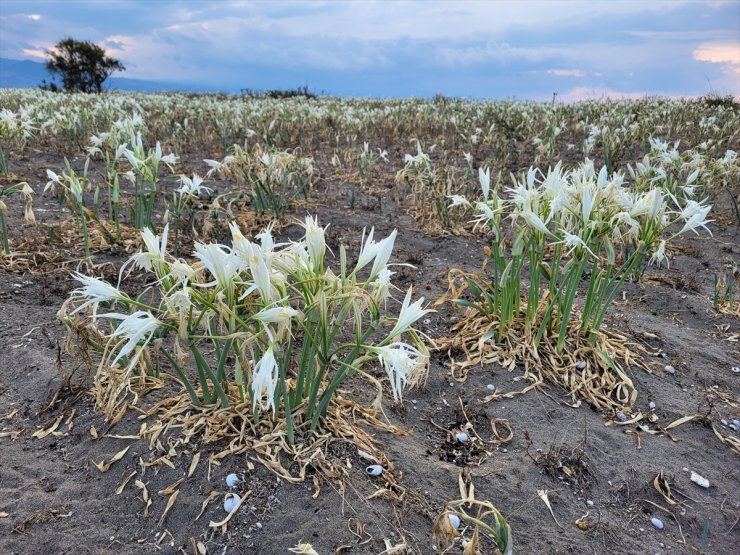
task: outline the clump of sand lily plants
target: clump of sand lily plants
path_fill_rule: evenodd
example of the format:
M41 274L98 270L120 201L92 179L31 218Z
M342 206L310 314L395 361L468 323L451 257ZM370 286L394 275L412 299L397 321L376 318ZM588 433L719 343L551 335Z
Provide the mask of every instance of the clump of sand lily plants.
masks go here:
M422 307L423 298L412 302L412 289L407 290L398 315L390 318L384 312L393 304L390 261L397 232L378 240L372 228L364 237L356 263L350 266L344 246L340 249L338 272L330 269L324 228L310 215L301 224L305 233L300 240L277 244L268 225L253 242L245 237L235 223L231 225L231 245L196 243L191 262L168 254L168 226L158 236L146 228L141 235L146 248L131 257L121 271L122 280L132 272L146 272L151 285L134 295L95 277L75 274L80 286L60 310L61 318L103 354L95 379L99 405L108 416L117 412L136 379L175 379L186 393L188 410L210 414L219 411L254 427L257 437L270 434L291 446L308 441L311 434L321 431L343 383L354 374L370 381L378 390L374 405L379 408L381 400L380 381L364 370L370 365L384 368L394 400L401 400L404 390L425 380L429 355L414 324L431 310Z
M709 203L692 199L694 177L689 177L681 188L673 183L670 191L658 180L649 187L630 188L621 173L609 174L605 165L598 172L590 159L568 171L559 163L545 172L532 168L520 179L512 177L512 187L491 186L490 171L479 170L482 196L471 201L461 196L452 197L452 205L471 208L476 215L475 226L487 229L492 237L485 264L490 267L490 278L453 271L450 276L453 301L469 310L458 327L461 335L446 344L463 346L470 357L456 366L460 371L489 357L511 367L517 362L523 363L534 386L541 382L541 373L568 388L574 397L582 397L601 409L633 404L637 393L618 361L629 362L630 353L618 335L602 330L607 311L626 281L639 274L646 264L668 263L666 249L669 242L686 233L707 230ZM526 275L530 287L522 287ZM583 379L587 373L595 379Z

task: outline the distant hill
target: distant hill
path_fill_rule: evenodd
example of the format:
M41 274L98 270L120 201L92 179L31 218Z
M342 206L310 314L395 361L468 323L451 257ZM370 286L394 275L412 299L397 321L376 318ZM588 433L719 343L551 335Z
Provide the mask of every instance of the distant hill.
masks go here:
M0 57L0 88L36 88L43 80L50 81L50 76L43 63L26 60L14 60ZM193 92L202 91L204 87L167 82L152 81L113 76L104 83L107 90L114 90L148 92L163 91L184 91Z

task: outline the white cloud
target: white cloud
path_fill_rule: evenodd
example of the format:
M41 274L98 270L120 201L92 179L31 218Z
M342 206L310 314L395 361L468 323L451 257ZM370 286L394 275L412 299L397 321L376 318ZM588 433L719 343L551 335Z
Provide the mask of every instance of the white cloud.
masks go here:
M720 65L722 70L722 75L715 81L714 86L720 87L723 92L728 92L735 96L740 96L740 41L729 41L725 42L719 42L705 43L701 44L693 51L692 56L694 60Z
M703 61L713 63L726 63L734 65L740 65L740 41L734 42L706 43L702 44L693 52L693 58L698 61Z
M22 52L24 55L32 57L39 58L45 61L47 57L47 53L45 50L35 49L23 49Z
M586 76L586 72L576 69L549 69L545 72L550 75L561 76L577 77L581 78Z

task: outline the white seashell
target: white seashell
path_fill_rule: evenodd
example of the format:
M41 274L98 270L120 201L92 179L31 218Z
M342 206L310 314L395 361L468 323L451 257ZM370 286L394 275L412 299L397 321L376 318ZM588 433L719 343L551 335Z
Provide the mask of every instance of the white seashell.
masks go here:
M664 528L664 526L663 522L659 519L654 517L654 518L651 519L651 522L655 528L659 529L659 530Z
M489 391L493 391L495 390L495 386L493 384L489 384L488 383L487 388Z
M383 467L379 465L371 465L366 468L366 471L369 475L374 476L380 476L383 472Z
M470 441L469 435L463 432L458 432L455 437L456 441L464 443Z
M229 473L225 479L227 487L232 488L239 484L241 480L239 478L235 473Z
M224 501L224 509L227 513L231 513L236 506L239 500L239 496L233 493L226 493Z
M700 475L693 471L691 471L691 478L690 476L691 481L704 488L709 488L710 484L708 480Z
M461 523L460 519L457 515L453 514L449 514L448 517L449 521L451 525L455 530L459 529L460 523Z
M587 364L586 363L585 361L581 361L577 363L576 368L580 370L585 369Z
M652 410L654 410L656 407L655 401L654 403L652 400L649 404L649 408Z
M674 374L676 371L674 367L670 365L666 365L664 368L665 371L670 374Z

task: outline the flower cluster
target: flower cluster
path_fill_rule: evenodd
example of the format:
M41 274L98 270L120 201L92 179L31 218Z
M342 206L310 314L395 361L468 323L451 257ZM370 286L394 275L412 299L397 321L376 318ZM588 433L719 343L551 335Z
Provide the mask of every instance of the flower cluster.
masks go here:
M423 298L411 303L410 288L391 327L381 315L381 306L388 299L391 273L389 267L396 231L378 241L372 228L364 239L356 264L350 268L345 250L341 249L341 270L337 275L326 265L326 230L310 215L303 222L305 233L301 240L277 243L269 226L252 241L246 238L235 223L231 223L231 245L195 243L195 263L168 255L168 227L158 236L146 228L142 234L144 249L133 255L121 271L122 277L137 269L154 274L154 284L147 293L131 297L116 287L94 277L75 274L82 287L76 290L61 312L63 317L81 316L110 339L105 356L108 363L134 367L151 348L163 353L196 405L229 404L230 390L251 398L254 411L267 411L290 418L299 409L315 425L342 381L368 363L379 362L388 375L394 399L401 399L403 388L416 384L425 376L428 354L413 325L430 310L422 308ZM183 362L183 353L191 351L197 371L197 382ZM210 344L217 354L215 361L206 362L206 346ZM114 331L105 333L100 324L108 320ZM112 310L101 314L101 305Z

